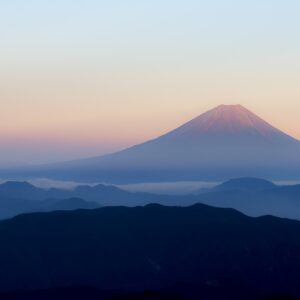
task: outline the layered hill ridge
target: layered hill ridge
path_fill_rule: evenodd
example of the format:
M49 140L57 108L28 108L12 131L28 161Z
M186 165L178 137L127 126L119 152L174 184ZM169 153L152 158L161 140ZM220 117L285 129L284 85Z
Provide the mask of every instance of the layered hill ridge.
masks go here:
M129 192L113 186L100 185L94 186L79 186L71 190L49 189L41 189L28 184L14 182L0 185L0 220L10 218L19 214L33 212L44 211L87 209L108 206L126 206L130 207L141 206L154 203L170 206L188 206L197 203L202 203L219 207L234 208L250 216L255 216L272 215L284 218L288 218L300 220L300 185L283 186L277 185L267 180L256 178L237 178L226 181L214 187L205 189L195 190L193 194L177 195L163 195L139 192ZM29 192L21 187L31 187Z

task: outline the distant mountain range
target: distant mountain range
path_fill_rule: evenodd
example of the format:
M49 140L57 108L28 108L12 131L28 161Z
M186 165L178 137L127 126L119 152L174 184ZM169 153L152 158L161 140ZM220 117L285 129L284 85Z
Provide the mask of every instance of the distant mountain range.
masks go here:
M38 211L72 210L79 209L87 209L100 208L99 204L92 201L86 201L77 197L72 197L72 194L64 190L54 189L47 190L38 188L26 182L7 182L0 185L0 219L10 218L20 214Z
M223 180L230 178L249 176L283 180L300 178L300 142L272 126L245 108L239 105L222 105L203 114L180 127L162 136L119 152L103 156L81 160L24 169L15 173L11 172L11 178L15 175L26 177L45 177L57 179L68 179L82 181L91 181L113 183L120 183L199 180ZM3 175L9 176L7 172Z
M148 193L136 193L125 191L117 187L100 184L95 186L79 186L71 190L51 189L44 189L38 188L26 182L8 182L0 185L0 219L6 219L24 213L43 211L87 209L91 209L106 206L142 206L153 203L171 206L188 206L197 203L202 203L219 207L234 208L250 216L274 215L275 216L300 220L300 185L284 186L278 186L271 182L262 179L254 178L239 178L227 181L215 187L208 189L201 189L195 194L177 196L173 195L156 195Z
M248 215L253 216L273 215L275 216L300 220L300 185L280 186L275 185L271 182L262 179L252 178L240 178L228 181L211 189L199 190L199 193L197 197L198 202L219 207L234 208Z
M178 299L257 299L271 293L286 293L300 296L299 280L300 258L300 222L271 217L250 218L234 210L215 208L200 204L185 208L164 206L153 204L143 207L130 208L115 207L67 212L38 213L24 215L0 222L0 291L85 286L97 287L103 290L121 290L133 293L150 289L161 290L173 287L177 295L184 294ZM164 299L157 296L144 299Z

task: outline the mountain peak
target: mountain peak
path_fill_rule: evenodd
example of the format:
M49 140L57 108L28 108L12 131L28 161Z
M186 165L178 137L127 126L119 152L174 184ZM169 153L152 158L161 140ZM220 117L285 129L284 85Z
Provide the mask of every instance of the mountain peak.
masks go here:
M221 105L199 116L196 120L202 119L202 115L207 117L203 122L205 121L211 125L211 127L216 125L218 122L223 128L229 126L233 129L232 127L235 127L235 129L250 128L255 127L261 127L262 123L266 126L270 127L272 126L268 124L253 113L241 105Z
M200 121L201 125L205 127L205 129L215 130L219 130L224 131L224 130L237 131L235 130L242 131L243 129L250 128L255 129L261 132L269 130L273 131L275 128L270 125L254 114L247 109L240 105L221 105L211 110L195 119L193 121Z
M231 110L244 109L244 110L247 109L243 106L239 104L222 104L218 106L214 109L225 110Z
M274 127L241 105L237 104L238 105L220 105L204 113L164 136L164 138L182 138L194 140L212 138L229 140L230 138L234 138L253 141L253 138L267 141L272 141L293 140L293 138Z

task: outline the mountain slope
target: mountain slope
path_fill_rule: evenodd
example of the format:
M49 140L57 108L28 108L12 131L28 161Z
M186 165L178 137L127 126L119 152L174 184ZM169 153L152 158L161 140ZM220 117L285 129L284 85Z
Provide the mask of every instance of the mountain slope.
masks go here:
M300 178L300 142L272 126L245 108L239 105L228 106L222 105L207 112L176 129L158 138L116 153L99 157L45 166L40 166L34 169L24 171L23 176L45 176L50 178L80 180L90 180L114 183L147 182L190 180L222 180L235 177L261 177L273 179L293 179Z
M179 282L203 284L211 282L220 286L231 284L247 288L275 292L287 291L291 293L300 294L298 277L300 266L300 222L271 217L250 218L230 209L219 209L201 205L184 208L150 205L145 207L127 208L117 207L83 211L42 213L20 216L10 220L0 222L0 290L31 288L43 288L78 285L96 286L105 289L120 289L124 288L141 289L174 285Z

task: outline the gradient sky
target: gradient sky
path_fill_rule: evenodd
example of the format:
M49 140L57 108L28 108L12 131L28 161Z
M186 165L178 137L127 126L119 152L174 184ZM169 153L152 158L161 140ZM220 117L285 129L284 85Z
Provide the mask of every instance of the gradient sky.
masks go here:
M300 0L253 0L249 1L231 0L153 0L149 1L137 0L2 0L0 4L0 125L0 162L45 162L91 156L117 150L159 135L219 104L242 104L279 128L300 139L300 38Z

